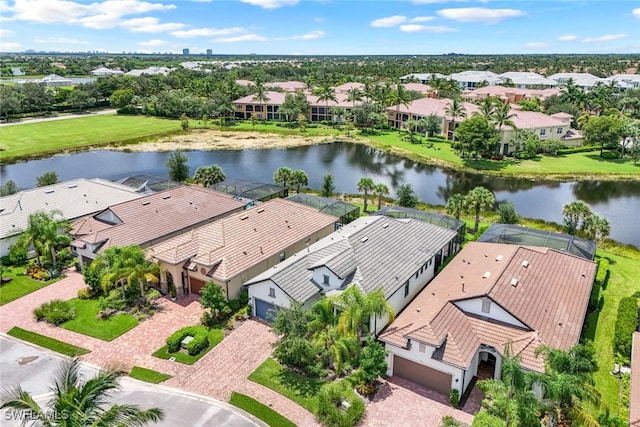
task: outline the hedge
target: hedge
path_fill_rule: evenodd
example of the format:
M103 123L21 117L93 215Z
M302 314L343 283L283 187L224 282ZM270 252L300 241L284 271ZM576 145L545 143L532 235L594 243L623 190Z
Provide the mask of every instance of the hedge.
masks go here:
M209 344L208 335L208 331L206 327L199 325L187 326L175 332L166 340L167 350L170 354L179 351L183 340L188 336L192 336L194 338L186 346L189 355L195 355L207 348Z
M558 155L565 154L579 153L584 152L588 152L599 151L601 147L597 146L580 146L582 147L567 148L559 149L557 152Z
M638 325L638 308L637 299L634 297L625 297L620 300L615 327L613 346L614 353L618 353L627 358L631 358L632 340L632 336Z
M606 288L610 273L609 268L609 260L606 258L599 258L598 266L595 280L598 282L603 289L607 289Z

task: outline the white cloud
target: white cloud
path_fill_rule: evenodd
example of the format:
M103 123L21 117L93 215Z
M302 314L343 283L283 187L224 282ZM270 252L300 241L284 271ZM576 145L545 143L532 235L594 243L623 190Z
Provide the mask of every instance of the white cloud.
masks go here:
M457 29L440 25L438 26L428 26L416 24L406 24L400 26L400 30L404 32L428 32L435 33L454 32L458 31Z
M47 44L61 44L84 45L89 44L89 42L87 41L75 39L64 37L51 37L47 38L37 38L32 40L36 43Z
M627 35L625 34L608 34L598 37L590 37L582 39L582 42L586 43L599 42L610 41L620 39L627 37Z
M529 42L525 44L525 47L529 49L545 49L550 47L550 45L549 43L541 42Z
M373 27L392 27L401 24L407 20L407 16L395 15L393 16L381 18L371 21L370 24Z
M579 38L575 35L565 35L558 37L559 42L560 41L573 41L578 39Z
M227 43L250 42L263 42L268 41L267 37L256 34L245 34L237 36L229 37L221 37L210 40L210 42L215 43Z
M440 3L457 2L462 2L467 0L412 0L412 3L417 5L432 4Z
M153 39L151 40L138 43L142 46L149 47L157 47L164 46L168 43L166 41L158 39Z
M316 30L302 35L299 35L291 37L292 40L311 40L321 38L325 36L326 34L325 32L320 30Z
M461 22L474 22L497 23L506 19L520 17L525 15L525 12L515 9L494 9L471 7L469 8L456 8L444 9L437 11L437 14L444 17Z
M426 22L431 21L435 19L435 17L429 16L418 16L409 20L409 22L413 23Z
M313 20L315 22L322 23L320 22L324 22L327 20L323 17L314 17Z
M172 35L179 38L204 37L214 37L223 36L242 33L246 31L243 27L231 27L229 28L222 28L218 29L214 28L196 28L187 30L175 31L171 32Z
M640 8L635 8L637 9L633 9L632 12L631 12L634 17L639 18L640 18Z
M0 51L5 52L9 52L21 50L22 46L20 43L8 42L3 42L1 43L0 44Z
M160 23L157 17L143 17L141 18L137 18L126 20L120 23L119 26L128 30L131 32L141 32L154 33L172 31L183 29L185 25L181 23Z
M298 4L300 0L241 0L241 2L261 7L265 9L272 9L279 8L285 6L294 6Z
M13 31L8 30L4 29L0 29L0 37L6 37L10 36L14 34Z

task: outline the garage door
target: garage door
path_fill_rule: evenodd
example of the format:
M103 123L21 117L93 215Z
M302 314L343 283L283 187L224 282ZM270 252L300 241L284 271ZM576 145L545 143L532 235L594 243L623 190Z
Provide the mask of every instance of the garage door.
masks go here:
M205 281L193 278L190 278L191 292L192 293L201 293L202 288L204 287L206 282Z
M393 368L393 375L406 379L428 388L435 390L448 396L451 388L451 375L447 374L426 366L420 364L394 355Z
M256 316L270 322L274 321L275 315L275 311L277 308L275 305L262 300L256 298L255 301Z

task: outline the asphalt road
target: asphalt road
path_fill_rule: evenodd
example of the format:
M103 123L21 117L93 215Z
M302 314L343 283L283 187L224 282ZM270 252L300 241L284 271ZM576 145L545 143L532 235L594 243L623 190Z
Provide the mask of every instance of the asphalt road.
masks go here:
M63 120L86 117L90 117L96 115L116 114L117 109L106 109L84 114L67 114L53 117L49 117L29 119L25 119L17 121L3 122L0 123L0 127L14 126L19 125L34 123Z
M113 395L114 403L136 404L143 408L155 407L162 408L165 412L164 420L154 425L161 427L203 427L207 426L234 427L266 427L264 423L247 413L224 402L159 385L150 384L127 377L123 377L120 383L122 389ZM19 385L34 396L35 400L41 404L46 403L51 394L49 389L54 373L63 357L53 352L28 344L2 334L0 334L0 383L3 390ZM0 411L0 426L19 426L20 422L6 411ZM97 372L97 368L87 364L82 364L81 372L84 377L91 377Z

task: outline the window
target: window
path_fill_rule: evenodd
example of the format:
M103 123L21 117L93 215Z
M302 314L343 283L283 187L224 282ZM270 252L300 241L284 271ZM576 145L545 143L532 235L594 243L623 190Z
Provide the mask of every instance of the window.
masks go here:
M327 275L323 275L323 284L328 285L330 284L330 277Z
M423 343L419 343L419 352L424 353L426 352L426 345Z
M404 285L404 295L405 299L409 294L410 285L409 287L409 281L406 281Z
M562 132L562 128L557 128L557 134L561 134Z
M269 288L269 297L275 297L275 289L273 288Z
M419 271L416 271L415 275L415 279L418 279L419 275Z
M481 309L483 313L489 313L490 311L491 301L487 298L483 298L482 301L482 309Z
M283 253L280 253L279 258L280 261L283 261L285 258L285 252L281 252Z
M541 129L540 131L540 135L543 136L546 134L546 129Z
M246 110L248 112L249 112L253 111L253 106L251 105L246 105L245 111Z

